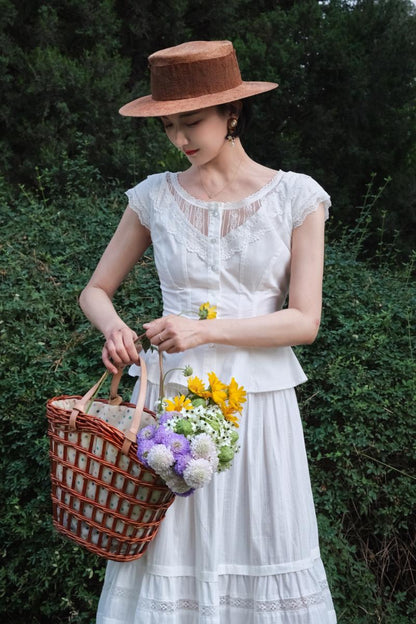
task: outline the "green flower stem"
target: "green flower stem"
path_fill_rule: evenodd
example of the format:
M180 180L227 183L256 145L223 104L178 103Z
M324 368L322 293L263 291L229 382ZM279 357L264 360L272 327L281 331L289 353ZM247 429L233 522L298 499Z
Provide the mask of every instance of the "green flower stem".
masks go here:
M167 375L176 370L178 370L183 371L185 376L189 376L190 375L185 375L186 368L188 368L191 370L189 366L187 367L178 367L170 369L163 375L160 389L159 390L159 398L162 399L164 395L164 388L165 382ZM192 373L193 372L189 373L192 374Z

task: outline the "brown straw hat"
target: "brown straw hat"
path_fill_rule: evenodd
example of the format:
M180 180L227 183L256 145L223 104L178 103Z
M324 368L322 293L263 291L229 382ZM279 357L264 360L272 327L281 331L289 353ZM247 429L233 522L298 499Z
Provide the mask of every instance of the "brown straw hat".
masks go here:
M237 100L274 89L279 85L271 82L247 82L242 80L235 51L230 41L192 41L158 51L148 57L151 74L151 94L134 100L123 106L119 111L122 116L147 117L168 115L180 112L185 112Z

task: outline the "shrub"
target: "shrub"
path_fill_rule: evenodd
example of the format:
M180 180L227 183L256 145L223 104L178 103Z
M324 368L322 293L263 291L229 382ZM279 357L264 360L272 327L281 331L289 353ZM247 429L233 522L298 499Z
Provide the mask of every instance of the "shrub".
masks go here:
M323 529L324 548L330 561L335 553L335 569L331 569L338 604L349 614L345 622L399 622L404 620L388 619L405 604L415 606L416 539L415 510L416 496L414 484L416 455L414 443L416 428L414 405L416 394L416 366L414 358L414 317L416 289L411 278L414 256L404 265L394 263L394 251L382 246L365 262L357 256L362 250L359 242L369 234L371 210L377 197L369 195L370 206L365 206L354 232L345 232L340 241L328 247L326 261L323 320L319 338L313 346L297 349L312 381L298 389L306 425L306 439L316 503ZM343 597L337 593L347 584L350 591Z
M39 175L39 193L28 193L23 188L16 198L5 185L0 192L5 219L2 234L2 278L1 369L7 373L1 384L3 408L0 418L1 460L1 507L0 534L3 565L0 574L0 612L4 621L11 624L68 623L91 624L104 569L103 562L58 535L52 527L51 514L48 445L46 433L45 400L58 394L83 393L103 373L100 358L102 339L98 332L92 329L77 306L77 296L88 280L125 206L123 194L110 189L107 198L79 195L79 189L70 190L76 179L74 172L73 181L53 200L46 194L50 184L47 174ZM132 273L116 298L125 319L135 327L141 314L153 316L159 313L159 295L151 258L148 253ZM134 296L139 281L147 292L141 302ZM127 379L124 383L125 397L132 389ZM84 182L86 189L89 174L88 170Z
M414 578L415 434L414 403L416 374L413 353L415 286L411 279L412 260L403 265L396 262L394 252L381 246L370 259L360 258L362 237L367 236L369 211L365 209L355 230L330 243L327 250L323 324L316 344L296 350L311 381L298 389L305 426L306 441L321 533L322 551L341 624L401 624L408 621L415 608ZM59 188L54 186L56 177L43 170L38 176L38 191L16 193L0 182L0 198L5 219L2 228L2 322L0 326L3 405L0 420L1 509L0 534L3 564L0 573L0 614L4 622L16 624L88 624L92 623L104 572L104 562L59 536L52 528L45 400L53 395L85 391L102 373L100 354L103 339L92 329L77 306L76 298L89 277L126 204L122 192L114 187L104 186L97 172L80 160L73 162ZM141 320L160 315L158 283L150 250L130 275L116 297L116 304L126 321L137 328ZM131 389L126 379L123 388L125 396ZM84 189L95 189L87 197Z

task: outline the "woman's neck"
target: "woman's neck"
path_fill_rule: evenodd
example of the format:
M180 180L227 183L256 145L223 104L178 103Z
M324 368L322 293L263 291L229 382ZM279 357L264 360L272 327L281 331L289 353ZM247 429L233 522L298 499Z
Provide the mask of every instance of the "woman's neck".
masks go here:
M254 193L273 178L276 172L255 162L248 156L240 142L236 142L235 146L226 144L220 154L214 159L202 165L193 165L185 171L179 174L179 181L182 187L192 196L203 201L233 202L238 201Z
M233 188L238 179L239 174L243 164L250 160L239 141L234 146L225 145L225 149L220 153L216 159L205 164L197 167L197 176L203 192L209 200L228 196L233 194Z

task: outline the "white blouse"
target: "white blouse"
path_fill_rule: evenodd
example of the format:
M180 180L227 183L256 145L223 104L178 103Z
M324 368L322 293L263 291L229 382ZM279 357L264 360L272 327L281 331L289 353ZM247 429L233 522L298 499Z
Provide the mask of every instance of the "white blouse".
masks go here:
M127 192L130 207L151 234L163 300L163 315L176 313L196 319L199 306L206 301L217 306L217 318L248 318L266 314L282 309L289 289L292 230L303 223L304 219L322 203L327 217L331 199L319 184L307 175L290 172L279 171L270 182L245 199L235 202L202 201L191 196L179 183L178 174L170 172L152 175ZM293 387L305 381L306 377L291 347L245 348L213 344L206 344L179 354L164 354L164 370L191 365L194 373L206 381L208 372L214 371L225 384L233 377L249 392L263 392ZM159 365L157 351L146 353L150 383L159 383ZM186 381L180 371L174 371L168 381L186 386ZM138 367L132 366L130 372L134 375L139 374Z

